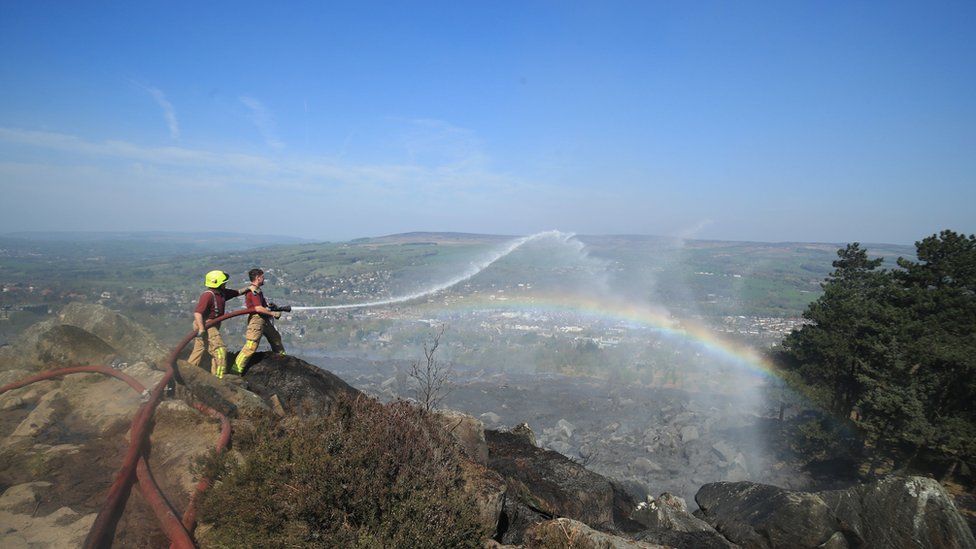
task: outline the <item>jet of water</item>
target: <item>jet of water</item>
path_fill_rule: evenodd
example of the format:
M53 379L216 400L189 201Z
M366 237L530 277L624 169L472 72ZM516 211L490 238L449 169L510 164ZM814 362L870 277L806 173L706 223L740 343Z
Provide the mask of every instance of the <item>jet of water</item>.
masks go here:
M526 244L533 241L550 238L564 242L568 241L576 235L553 230L536 233L513 240L504 246L479 260L471 263L466 270L454 278L410 294L387 299L360 303L345 304L325 306L300 306L292 307L292 311L307 310L334 310L383 306L407 302L429 296L452 287L468 280L480 273L496 262L509 255Z

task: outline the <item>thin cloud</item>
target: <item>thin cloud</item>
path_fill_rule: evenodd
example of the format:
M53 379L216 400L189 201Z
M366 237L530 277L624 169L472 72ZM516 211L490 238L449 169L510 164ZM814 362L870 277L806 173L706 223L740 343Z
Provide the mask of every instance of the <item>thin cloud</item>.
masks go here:
M148 147L118 140L99 142L92 141L68 134L0 127L0 143L57 151L88 163L93 161L132 162L165 171L175 178L205 176L254 187L279 188L285 187L306 192L334 191L340 189L370 190L398 195L453 196L496 194L510 195L536 186L504 174L495 173L477 163L456 162L444 164L396 163L377 164L345 162L340 159L297 157L279 159L261 155L217 152L181 147ZM67 176L71 170L64 167Z
M150 94L163 111L164 117L168 127L171 136L174 140L178 140L180 136L180 129L173 105L169 102L164 93L159 88L143 85L139 85Z
M284 148L284 144L279 138L277 134L276 122L272 113L266 108L262 102L255 98L248 96L240 96L239 99L250 111L250 118L262 135L267 145L275 149L280 149Z

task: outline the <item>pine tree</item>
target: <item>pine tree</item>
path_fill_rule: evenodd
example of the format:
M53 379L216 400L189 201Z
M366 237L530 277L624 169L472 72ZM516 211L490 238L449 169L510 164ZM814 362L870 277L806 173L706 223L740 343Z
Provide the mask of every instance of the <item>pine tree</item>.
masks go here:
M814 323L790 334L783 342L783 365L805 383L811 394L837 417L849 419L878 453L888 455L907 467L920 451L932 457L949 458L951 464L976 458L976 413L972 404L976 397L976 237L944 231L916 243L918 261L898 258L899 270L880 269L882 259L870 259L857 242L839 251L834 270L823 285L824 294L809 306L804 316Z
M931 445L949 456L971 459L976 455L976 416L972 403L976 395L976 235L962 235L948 230L916 243L918 262L899 257L898 264L903 269L895 274L905 291L903 305L908 313L905 324L912 343L907 350L907 358L912 363L910 384L920 393L925 417L935 428Z
M822 286L825 293L809 307L803 316L814 323L790 334L784 342L784 348L804 380L808 383L827 390L821 393L824 402L836 416L849 417L855 412L856 404L866 389L862 379L864 371L877 369L876 363L885 350L884 341L890 336L889 329L893 312L883 299L891 289L891 272L878 269L884 259L868 259L867 251L854 242L838 252L838 259L833 262L835 269Z

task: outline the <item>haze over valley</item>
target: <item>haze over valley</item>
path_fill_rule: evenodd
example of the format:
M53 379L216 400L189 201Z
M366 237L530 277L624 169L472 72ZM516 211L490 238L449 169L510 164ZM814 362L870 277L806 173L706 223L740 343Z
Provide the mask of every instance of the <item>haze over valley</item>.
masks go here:
M690 500L701 484L721 480L752 480L801 489L836 485L835 477L815 478L802 470L775 423L785 405L788 416L803 412L808 404L784 386L770 370L764 354L804 322L802 310L822 292L821 281L830 272L837 245L825 244L701 241L649 236L586 236L554 231L527 237L449 233L412 233L334 243L275 244L246 250L227 248L227 236L193 240L218 252L134 257L129 250L142 244L149 250L158 235L97 236L71 241L20 235L4 237L2 255L10 280L4 280L4 335L14 338L17 328L53 314L65 303L80 300L104 304L141 320L157 334L182 334L198 290L192 283L207 266L220 265L231 274L231 287L244 284L246 269L260 264L267 272L266 294L277 303L293 305L293 312L277 323L289 350L343 376L356 387L385 399L415 397L405 372L409 363L421 357L423 345L443 327L440 358L453 366L454 378L444 404L480 417L490 427L512 427L526 421L536 432L540 444L587 463L597 471L631 483L630 488L642 496L669 490ZM878 244L872 254L909 255L911 247ZM227 325L225 338L233 349L243 338L242 326ZM179 245L190 237L174 234L166 238ZM48 265L59 264L59 277L48 276Z

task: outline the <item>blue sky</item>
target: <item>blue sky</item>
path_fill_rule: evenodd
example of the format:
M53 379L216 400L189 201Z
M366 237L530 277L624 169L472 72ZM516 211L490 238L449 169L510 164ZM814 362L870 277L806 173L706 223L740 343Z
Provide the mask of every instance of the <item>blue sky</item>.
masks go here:
M549 229L587 233L643 233L732 240L908 243L944 228L971 233L976 224L976 2L814 2L532 2L358 3L312 6L234 3L4 3L0 12L0 184L5 198L0 230L229 230L334 240L418 230L524 234Z

